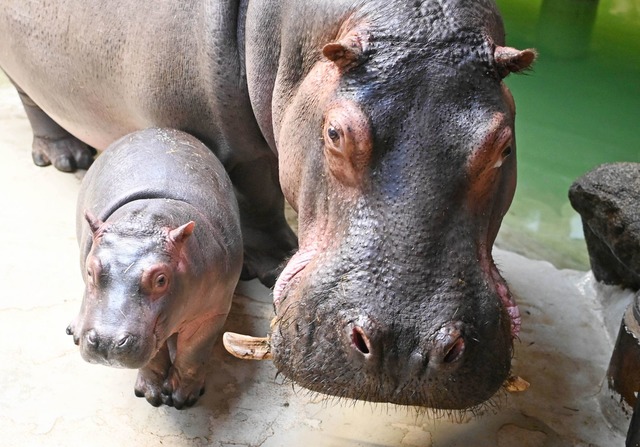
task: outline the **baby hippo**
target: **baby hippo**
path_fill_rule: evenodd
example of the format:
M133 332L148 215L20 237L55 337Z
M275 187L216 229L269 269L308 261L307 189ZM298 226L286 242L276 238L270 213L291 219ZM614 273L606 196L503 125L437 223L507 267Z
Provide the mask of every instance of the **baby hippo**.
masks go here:
M203 392L214 343L226 319L242 266L242 241L237 203L230 180L218 159L196 138L177 130L153 128L129 134L115 142L95 161L83 180L78 200L76 232L80 248L80 260L85 290L80 312L67 331L74 339L85 361L119 367L139 369L134 392L155 406L165 404L179 409L193 405Z

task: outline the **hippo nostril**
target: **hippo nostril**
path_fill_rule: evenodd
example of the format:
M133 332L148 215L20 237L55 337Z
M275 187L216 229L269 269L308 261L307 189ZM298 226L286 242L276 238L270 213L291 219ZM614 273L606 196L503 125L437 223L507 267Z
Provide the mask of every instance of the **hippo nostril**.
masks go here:
M461 355L465 347L465 343L463 337L459 336L450 346L446 352L443 358L443 363L450 363L458 359Z
M95 347L98 347L99 343L97 334L95 330L91 330L87 332L86 337L87 342L91 345Z
M131 336L127 334L127 335L122 336L116 343L116 348L122 348L126 346L131 340Z
M363 354L369 354L370 352L369 343L368 339L361 328L355 326L352 331L352 335L351 336L353 345Z

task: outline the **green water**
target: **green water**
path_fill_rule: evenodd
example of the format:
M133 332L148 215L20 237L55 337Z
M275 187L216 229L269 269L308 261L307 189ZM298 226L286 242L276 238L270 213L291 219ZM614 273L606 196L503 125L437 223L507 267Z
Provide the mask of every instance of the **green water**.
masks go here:
M579 47L572 55L570 50L577 35L583 42L589 26L576 25L570 12L561 24L548 22L557 19L541 13L542 0L497 0L504 18L508 45L522 48L533 47L539 49L539 57L533 71L526 75L511 76L506 80L516 99L519 178L515 199L498 238L498 246L521 252L531 257L549 260L559 267L588 268L588 260L579 218L568 203L567 194L570 185L576 178L601 163L616 161L640 161L640 0L600 0L589 41L581 43L589 50L582 55ZM552 0L572 6L588 4L591 0Z

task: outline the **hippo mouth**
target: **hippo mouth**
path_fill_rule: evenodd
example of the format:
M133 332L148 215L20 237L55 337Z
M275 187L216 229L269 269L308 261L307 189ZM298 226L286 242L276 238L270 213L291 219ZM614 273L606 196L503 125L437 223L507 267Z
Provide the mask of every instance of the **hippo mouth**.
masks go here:
M518 335L521 327L521 317L519 309L505 281L489 253L481 258L481 264L491 286L498 296L501 303L510 318L510 325L511 337L515 339ZM293 255L278 278L274 287L273 294L274 306L277 314L284 298L286 298L287 292L299 282L301 274L312 261L319 251L315 248L301 249ZM274 358L269 336L260 338L231 333L225 333L223 338L225 347L231 354L244 359L256 359L261 360ZM278 321L276 316L274 322Z
M515 339L519 334L521 326L521 316L519 308L504 279L500 273L493 260L489 260L488 277L492 285L492 287L498 295L502 304L510 318L511 326L511 336Z
M282 297L286 295L286 291L294 284L296 279L312 260L316 255L318 251L315 249L301 249L293 255L278 278L274 287L273 294L274 305L277 311L281 303Z
M483 299L494 304L494 309L505 309L493 321L497 331L496 335L477 336L472 324L463 319L443 322L433 337L429 335L429 325L411 329L413 323L394 322L396 332L388 332L388 320L371 318L368 314L363 316L342 305L338 308L332 303L336 295L346 298L355 291L345 279L345 289L334 288L330 282L316 284L316 291L307 284L326 273L316 269L324 256L323 250L313 246L300 250L291 258L276 282L273 293L276 314L269 335L262 338L225 333L223 337L225 348L233 355L242 359L273 360L284 375L308 389L326 394L371 401L449 409L468 408L486 401L504 384L510 369L511 342L521 328L519 310L489 252L476 263L477 276ZM326 364L325 354L331 357L342 368L333 379L319 384L317 366ZM329 354L314 346L314 340L329 341L334 348ZM478 381L479 385L464 385L468 376ZM318 324L336 315L336 324ZM479 348L479 339L485 340L489 347ZM323 291L338 294L324 298ZM385 340L386 334L393 334L394 340ZM389 369L387 376L379 372L385 368ZM289 312L297 316L292 319L285 316ZM493 365L479 370L478 365ZM452 381L461 384L452 389ZM403 335L418 332L421 336ZM296 303L302 297L301 306ZM475 313L468 321L474 321ZM402 359L408 359L405 366Z
M165 338L160 338L158 333L159 329L157 319L151 337L122 331L119 337L105 335L106 333L101 334L94 329L85 329L83 323L78 324L74 321L66 329L67 335L72 335L74 344L79 347L82 358L89 363L98 364L116 368L131 369L139 369L148 363L157 353L163 345Z

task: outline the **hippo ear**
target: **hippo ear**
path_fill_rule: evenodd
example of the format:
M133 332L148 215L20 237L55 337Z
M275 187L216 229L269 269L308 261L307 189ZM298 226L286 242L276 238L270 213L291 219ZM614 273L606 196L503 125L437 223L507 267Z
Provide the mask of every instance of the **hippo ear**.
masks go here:
M537 56L536 50L532 49L519 50L510 47L496 46L494 53L494 58L501 76L505 77L510 73L519 73L531 68L532 65Z
M94 215L87 209L84 213L85 220L86 220L88 224L93 235L97 233L99 229L104 223Z
M182 244L193 232L195 228L195 222L191 221L169 232L169 237L171 241L175 244Z
M353 65L357 65L362 59L364 53L362 39L358 33L352 33L338 41L326 44L323 48L322 52L325 57L340 67L343 68Z

